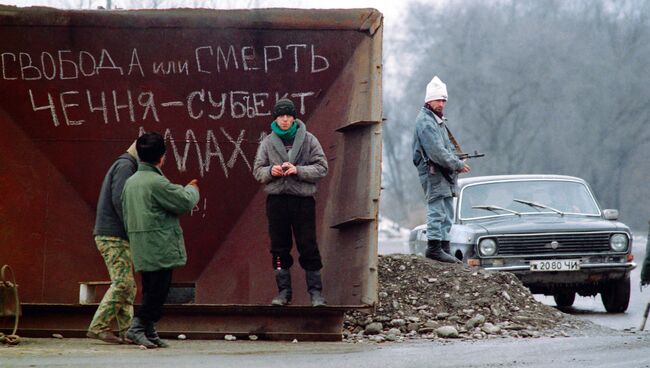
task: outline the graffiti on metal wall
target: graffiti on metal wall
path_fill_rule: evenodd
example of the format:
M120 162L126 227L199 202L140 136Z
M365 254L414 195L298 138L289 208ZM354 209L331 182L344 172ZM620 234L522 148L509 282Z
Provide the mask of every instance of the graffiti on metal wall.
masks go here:
M242 143L264 137L246 138L247 129L229 127L222 124L214 128L179 128L178 120L197 121L204 123L261 118L271 119L273 105L280 98L291 97L299 115L304 115L317 95L316 91L266 91L258 88L219 89L220 73L259 73L266 75L273 73L293 74L300 73L311 74L323 72L331 67L328 58L318 54L318 46L306 43L293 43L284 45L238 46L203 45L187 48L186 57L180 57L171 50L164 60L154 60L137 47L120 52L103 48L99 51L61 49L57 50L24 52L0 50L1 78L8 83L19 82L26 87L25 96L33 113L56 129L73 129L77 127L100 126L109 129L119 124L137 124L141 135L146 127L162 132L171 148L171 155L179 172L188 171L188 158L197 159L190 166L202 177L216 170L221 171L227 179L237 162L251 171L253 157L246 157ZM188 92L175 90L174 86L167 86L170 76L202 81L210 79L210 86L190 87ZM91 79L100 79L101 85L87 83ZM242 84L252 84L243 77ZM162 84L163 88L147 86ZM124 82L130 80L143 81L132 83Z

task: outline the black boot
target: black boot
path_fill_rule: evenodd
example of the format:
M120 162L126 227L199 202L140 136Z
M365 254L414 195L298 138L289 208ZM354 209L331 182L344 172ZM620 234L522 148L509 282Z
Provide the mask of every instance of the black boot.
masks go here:
M279 293L276 297L274 297L271 303L272 305L276 305L278 306L290 304L292 298L291 279L291 275L289 269L275 269L275 277Z
M326 305L326 301L322 295L322 284L321 275L320 271L306 271L306 280L308 291L310 295L311 302L314 307L322 306Z
M138 317L134 317L131 326L127 332L126 336L133 344L145 346L147 348L156 348L157 345L148 340L145 334L145 323Z
M441 247L444 252L451 255L450 248L450 241L446 240L442 240L441 243Z
M450 249L450 241L448 240L442 240L441 243L441 248L444 252L448 254L454 258L456 263L462 264L463 263L462 260L457 259L451 252Z
M451 263L462 263L458 259L454 257L443 251L442 246L442 242L439 240L428 240L428 246L425 254L427 258L428 258L442 262Z
M153 343L158 347L162 348L166 348L170 345L160 338L155 328L155 326L153 322L148 322L146 325L145 331L145 335L148 340Z

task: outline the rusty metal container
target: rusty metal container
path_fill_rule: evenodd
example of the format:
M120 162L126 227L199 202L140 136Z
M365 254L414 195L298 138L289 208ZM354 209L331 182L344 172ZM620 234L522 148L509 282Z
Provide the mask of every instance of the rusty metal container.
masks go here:
M25 324L29 326L29 314L48 317L70 305L67 315L93 310L78 304L80 282L109 280L102 258L95 248L92 233L98 192L107 167L144 131L158 131L167 137L168 155L163 171L174 182L185 183L197 177L203 198L192 213L182 219L188 253L188 265L174 272L174 282L193 287L193 297L178 315L207 316L219 306L229 306L227 314L246 316L265 309L276 291L270 262L262 186L254 180L251 169L260 138L270 130L271 108L277 99L288 95L297 104L298 116L319 139L330 163L330 174L320 183L317 198L317 234L323 260L324 290L332 311L352 307L370 307L377 301L377 222L381 161L381 14L373 9L333 10L266 9L262 10L66 11L44 8L19 8L0 5L0 193L0 262L13 264L20 282ZM288 316L309 314L308 301L302 270L296 265L293 269L296 309L286 308ZM73 331L81 321L89 322L87 315L68 326Z

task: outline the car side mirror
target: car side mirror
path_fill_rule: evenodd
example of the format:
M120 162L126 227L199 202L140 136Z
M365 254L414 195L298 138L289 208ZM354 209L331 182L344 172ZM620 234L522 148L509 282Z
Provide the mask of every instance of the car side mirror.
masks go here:
M619 213L617 209L604 209L603 212L604 218L607 220L617 220L619 216Z

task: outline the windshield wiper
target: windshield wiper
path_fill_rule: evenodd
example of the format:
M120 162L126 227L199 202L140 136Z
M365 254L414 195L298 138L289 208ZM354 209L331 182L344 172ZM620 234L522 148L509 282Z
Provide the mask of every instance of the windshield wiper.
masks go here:
M499 210L507 212L514 214L518 216L522 216L519 212L504 208L499 206L491 205L475 205L477 206L472 206L472 208L477 209L482 209L491 211L498 214L497 210Z
M565 214L564 212L549 206L539 203L536 202L519 199L513 199L513 201L528 205L534 208L542 208L550 210L559 214L562 216L566 215Z

